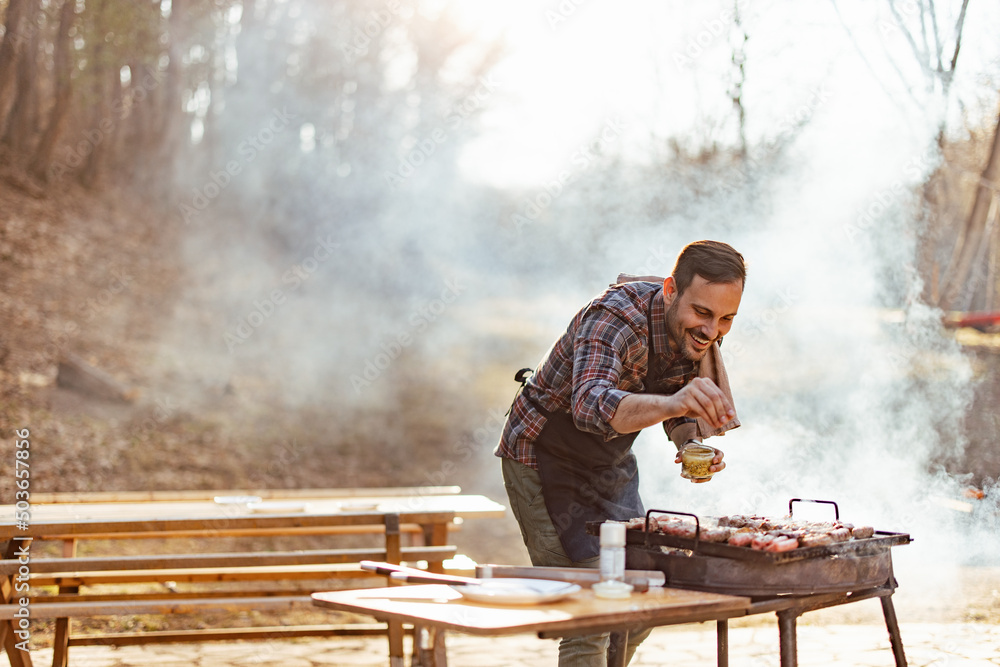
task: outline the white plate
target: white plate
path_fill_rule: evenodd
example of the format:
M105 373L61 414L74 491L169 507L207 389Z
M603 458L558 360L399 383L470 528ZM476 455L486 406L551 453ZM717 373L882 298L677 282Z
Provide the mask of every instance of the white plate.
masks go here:
M258 503L262 501L262 498L258 496L214 496L214 502L218 504L229 504L246 505L252 503Z
M522 578L497 578L493 579L483 579L481 584L473 585L455 585L451 587L465 598L473 601L500 604L513 604L518 605L546 603L564 598L580 590L580 585L560 581Z
M380 503L371 501L359 501L353 502L350 501L346 502L341 502L338 506L341 511L373 511L378 510Z
M291 501L266 501L262 502L247 503L247 507L253 512L258 513L290 513L303 512L308 509L308 503Z

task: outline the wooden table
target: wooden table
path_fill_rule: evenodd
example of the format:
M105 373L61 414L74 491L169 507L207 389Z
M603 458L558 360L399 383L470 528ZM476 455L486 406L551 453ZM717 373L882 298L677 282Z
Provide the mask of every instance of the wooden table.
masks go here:
M270 494L266 502L303 504L303 509L261 512L239 503L219 503L209 499L108 502L32 503L29 524L23 531L14 525L14 505L0 505L0 540L23 538L54 540L190 537L225 534L231 536L293 535L317 535L355 532L354 527L373 523L371 519L397 513L401 523L420 525L431 543L446 537L449 526L456 518L503 517L505 510L503 506L481 495L446 494L440 495L415 494L398 496L388 495L321 495L318 489L314 494ZM251 492L229 492L229 496L255 495Z
M5 542L0 563L0 597L8 609L25 593L17 591L18 550L29 549L33 540L55 540L63 542L62 558L30 557L31 576L43 573L129 570L137 568L181 567L186 568L289 566L313 562L305 554L318 554L323 562L351 562L362 559L399 561L406 558L409 549L418 558L433 560L436 547L444 554L452 525L465 518L503 517L506 508L484 496L455 493L424 492L415 487L400 495L389 489L380 489L366 495L363 490L315 490L266 493L267 502L296 504L264 512L241 503L215 502L203 492L161 493L158 500L144 500L142 493L102 502L35 502L43 494L33 494L28 526L20 527L14 525L15 507L0 504L0 541ZM329 535L362 533L386 534L381 549L294 551L266 554L189 553L135 557L114 556L75 558L78 540L130 540L176 538ZM0 643L14 667L30 667L30 654L15 648L16 621L8 615L0 623ZM65 664L69 635L69 616L57 616L55 664ZM137 604L135 613L164 613L167 603L154 601ZM400 533L415 533L423 543L421 547L400 547ZM32 608L32 618L46 618L41 602ZM60 586L60 594L75 595L79 586ZM252 491L225 491L228 496L265 494ZM85 501L103 497L100 493L82 497ZM401 629L395 641L402 647ZM440 555L434 570L441 571Z
M626 633L631 628L720 620L744 615L751 604L750 598L667 588L653 588L642 594L634 593L627 599L601 599L585 588L562 601L530 606L502 606L465 601L458 592L444 584L412 586L313 593L314 604L321 607L370 615L381 620L398 621L428 628L433 635L430 648L418 644L420 637L415 634L415 653L422 664L440 667L446 666L444 632L450 630L484 636L530 633L549 638L615 631ZM724 648L720 644L720 662Z

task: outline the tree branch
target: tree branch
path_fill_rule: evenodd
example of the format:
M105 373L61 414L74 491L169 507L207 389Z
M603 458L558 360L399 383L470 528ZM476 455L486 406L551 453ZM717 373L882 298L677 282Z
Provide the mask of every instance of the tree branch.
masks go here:
M925 74L929 73L928 58L927 54L922 54L912 35L905 25L903 20L896 9L894 0L888 0L889 7L898 24Z

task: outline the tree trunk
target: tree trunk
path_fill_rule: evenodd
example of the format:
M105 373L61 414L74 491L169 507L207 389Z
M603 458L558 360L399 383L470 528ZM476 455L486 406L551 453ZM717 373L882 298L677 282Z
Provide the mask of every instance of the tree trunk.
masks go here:
M131 66L133 79L131 84L129 114L124 121L128 123L129 129L128 133L129 141L127 148L131 161L131 175L134 183L143 184L154 182L156 177L155 170L154 149L157 139L157 114L161 97L159 74L151 65L137 62Z
M170 196L175 186L175 176L174 167L178 151L184 139L182 132L184 115L181 106L181 100L183 89L183 71L181 67L181 59L182 47L186 41L184 31L185 23L182 15L187 11L187 0L172 0L169 21L169 34L168 61L164 85L164 96L162 105L163 121L155 154L159 165L159 174L164 196Z
M157 165L156 154L163 93L162 89L164 80L157 65L161 53L153 52L135 56L129 63L132 78L127 93L126 117L120 119L122 126L120 130L123 139L122 154L126 163L124 175L136 186L142 188L152 188L157 181ZM163 30L162 0L145 3L147 15L141 17L139 38L142 42L159 44Z
M31 167L32 174L40 180L47 182L56 174L50 173L50 165L55 147L63 131L70 107L72 92L72 73L73 61L71 40L69 33L76 18L76 0L64 0L60 13L60 21L55 45L54 60L55 72L54 103L47 125L35 154Z
M984 238L987 219L1000 175L1000 114L998 120L988 163L981 176L972 210L957 241L956 254L958 258L949 269L942 301L939 305L946 309L966 308L978 286L967 284L976 258L980 255L980 246L988 240ZM966 298L958 299L964 293Z
M107 110L106 122L108 129L105 144L105 163L116 177L120 173L122 165L120 158L122 151L122 140L120 128L121 124L120 113L115 111L122 109L124 104L124 93L121 78L121 66L117 62L108 70L110 104Z
M8 90L13 82L16 72L20 54L25 50L26 36L24 28L29 22L24 20L26 16L30 17L30 6L34 4L32 0L9 0L6 18L4 38L0 47L0 129L4 128L7 109Z
M22 27L26 33L16 69L16 93L7 120L7 126L3 136L3 143L7 145L15 155L20 156L27 153L35 134L35 120L37 116L38 97L37 78L37 58L39 38L36 17L38 10L38 0L31 0L27 9L29 13L22 22Z
M85 135L87 159L80 173L80 181L86 188L96 188L101 178L102 157L105 151L107 141L105 120L108 116L109 105L107 98L106 82L108 69L105 41L98 38L91 53L92 63L87 63L90 69L92 106L90 112L90 118ZM103 34L107 26L106 20L108 0L100 0L94 7L96 14L94 21L97 34Z

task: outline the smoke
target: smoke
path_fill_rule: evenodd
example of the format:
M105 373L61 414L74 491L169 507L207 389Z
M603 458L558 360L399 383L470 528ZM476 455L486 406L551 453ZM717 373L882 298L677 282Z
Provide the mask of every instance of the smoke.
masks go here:
M645 506L711 514L754 513L773 516L786 515L790 498L836 500L843 520L914 535L915 544L896 551L897 564L996 563L1000 542L997 535L997 498L962 499L972 474L948 473L945 466L960 461L966 444L962 419L972 400L973 374L968 358L941 326L942 312L922 302L923 285L914 267L923 225L919 187L939 162L932 123L886 123L880 119L897 117L892 105L875 105L856 80L838 79L834 70L829 81L816 81L828 89L828 99L810 114L809 123L792 137L780 159L753 184L756 207L737 213L745 223L725 230L724 239L743 252L751 264L747 287L737 321L722 347L743 427L710 443L726 451L727 470L709 484L693 485L680 478L671 447L660 434L644 433L638 445ZM725 219L751 195L744 190L717 199L709 220ZM797 505L795 514L832 518L832 511ZM707 224L697 234L710 238L719 225ZM868 101L861 116L855 112L862 99Z
M262 3L250 28L232 16L220 50L239 57L233 86L215 92L225 104L204 132L218 149L179 169L187 185L178 203L178 224L184 226L187 290L164 319L161 358L181 375L175 390L188 407L234 394L247 412L268 401L276 411L319 406L332 424L378 414L379 426L403 438L404 394L421 394L429 421L454 421L438 470L465 470L467 485L500 473L491 453L517 368L533 366L580 306L623 272L666 274L683 244L706 237L727 241L746 255L751 269L739 317L723 347L743 427L711 443L725 450L728 469L710 484L692 485L680 478L666 437L650 428L637 441L646 506L697 512L784 514L790 497L835 499L845 520L913 534L918 541L898 551L900 560L987 560L1000 551L995 532L997 493L959 510L965 478L944 472L963 452L962 419L972 392L970 364L939 324L941 313L923 303L915 263L922 230L919 187L937 164L937 118L884 94L832 14L809 18L789 13L779 26L755 3L738 3L750 36L744 96L750 152L744 159L734 155L735 117L727 87L732 65L725 6L688 11L658 3L633 13L594 4L550 28L540 8L507 43L503 61L496 42L479 38L447 10L428 2ZM590 75L584 82L569 75L566 63ZM432 399L460 406L445 415ZM463 432L475 433L473 445L462 451ZM970 54L985 46L969 37ZM879 76L892 69L877 59Z

